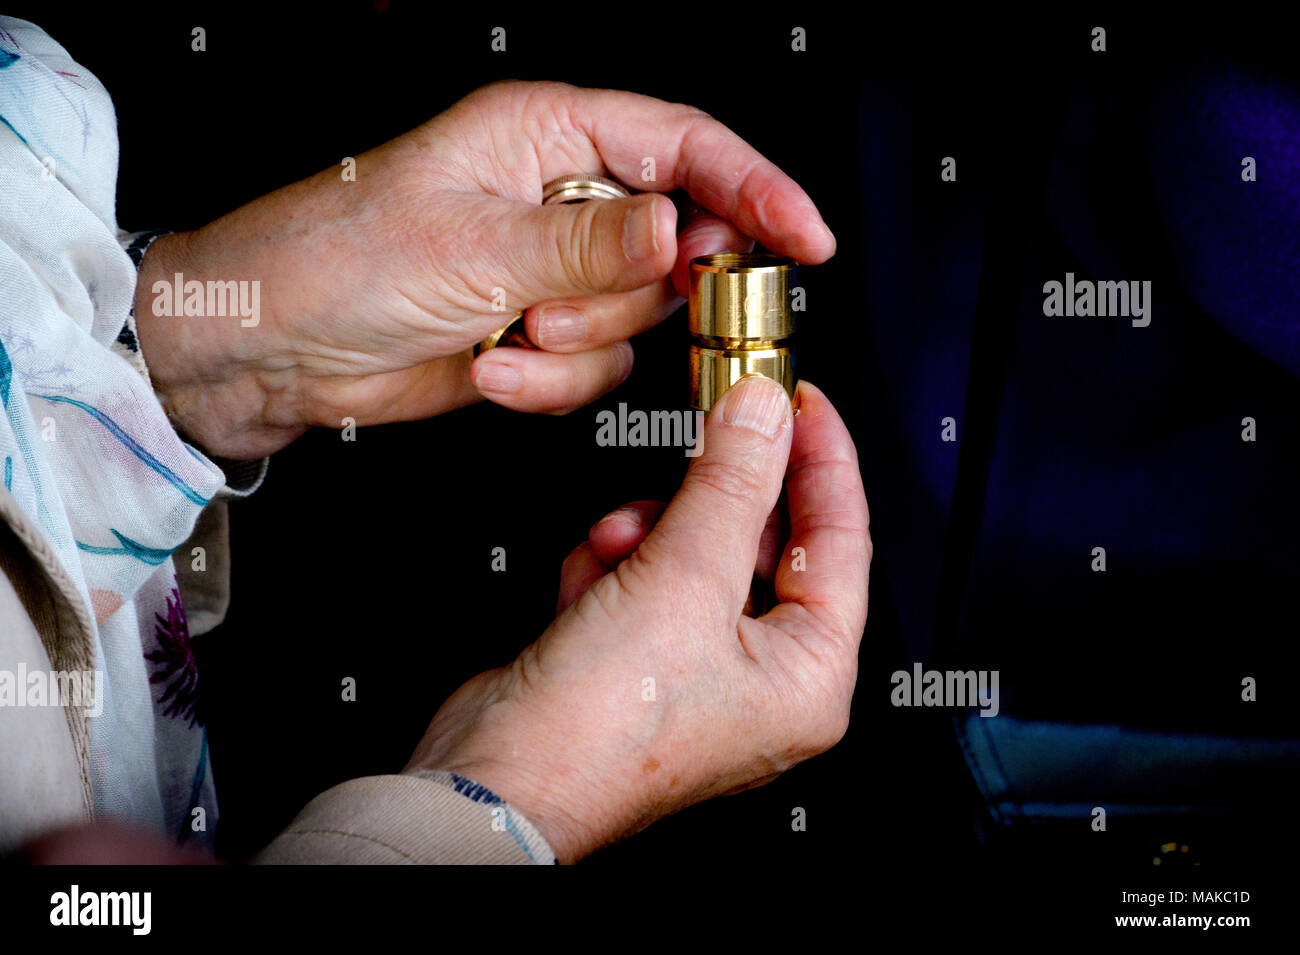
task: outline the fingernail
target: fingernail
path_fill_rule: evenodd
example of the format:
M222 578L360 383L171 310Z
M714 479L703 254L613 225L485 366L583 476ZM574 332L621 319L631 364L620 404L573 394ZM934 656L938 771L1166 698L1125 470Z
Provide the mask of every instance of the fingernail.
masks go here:
M657 238L658 203L652 199L635 204L625 214L622 241L625 256L629 261L634 262L648 258L658 253L659 249Z
M474 382L479 391L506 394L517 392L522 385L522 377L516 369L508 365L497 362L485 363L479 368Z
M561 306L542 309L538 322L538 344L544 348L549 346L574 344L583 341L587 334L587 322L584 313L577 309Z
M619 508L600 519L589 531L589 537L595 528L609 522L618 521L633 524L639 526L643 523L641 513L637 510L633 508Z
M758 375L749 375L739 380L723 397L723 420L727 424L748 429L770 438L774 436L783 425L790 408L790 400L782 386L771 379Z

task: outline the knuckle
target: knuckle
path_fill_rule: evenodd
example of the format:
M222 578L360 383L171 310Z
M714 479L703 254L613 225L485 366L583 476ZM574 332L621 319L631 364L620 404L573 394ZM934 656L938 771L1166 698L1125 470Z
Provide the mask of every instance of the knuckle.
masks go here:
M662 555L668 558L666 567L663 559L648 559L645 552L639 549L618 565L614 572L614 578L623 592L634 598L659 593L673 574L672 560L670 555Z
M613 240L615 235L619 236L618 246L621 250L621 232L624 213L619 204L611 206L598 201L583 203L579 218L582 236L583 272L591 289L599 291L609 284L610 266L615 244Z
M528 85L525 81L509 78L492 81L476 89L471 95L485 95L494 94L499 95L509 92L520 92L526 90Z
M701 456L687 473L685 483L707 488L728 500L737 502L760 496L764 489L761 476L753 466L743 461L726 461Z
M590 353L590 360L565 361L560 366L559 377L551 388L544 412L554 415L565 415L597 399L622 383L631 372L631 347L626 341L607 348L601 353Z
M650 537L615 569L614 576L623 592L643 606L663 606L668 614L678 613L687 607L698 609L709 606L712 601L707 581L690 560L684 558L672 548L657 547Z
M561 414L565 414L582 406L595 398L599 391L598 383L593 380L593 371L599 370L587 362L579 360L560 362L561 376L555 388L553 408Z
M732 628L735 623L730 604L731 583L706 556L694 550L688 551L665 543L663 538L650 534L614 572L623 589L641 607L657 608L654 612L677 627L687 620L692 628L703 627Z
M566 290L582 285L581 265L581 237L579 231L571 221L555 223L550 233L552 247L543 253L543 261L549 260L555 262L559 268L554 275L546 275L547 284Z
M574 605L574 613L579 619L589 622L599 622L607 624L619 620L621 615L626 593L615 578L608 575L599 579L585 591Z
M568 101L576 91L576 87L560 81L539 81L509 80L504 82L511 85L512 91L523 96L526 104L529 108L546 110L552 108L558 104L568 107Z
M628 341L620 341L609 347L603 357L602 394L623 383L631 373L634 360L633 348Z
M681 144L684 149L692 139L712 134L723 125L710 114L699 108L685 104L677 104L682 114L683 121L681 127Z
M562 273L561 277L566 287L584 290L599 287L601 266L595 203L588 202L579 207L578 214L557 230L557 251Z

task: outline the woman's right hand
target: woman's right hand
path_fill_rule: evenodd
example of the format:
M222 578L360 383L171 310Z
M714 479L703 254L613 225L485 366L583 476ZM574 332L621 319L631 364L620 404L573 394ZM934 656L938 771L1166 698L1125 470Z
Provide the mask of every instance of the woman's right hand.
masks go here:
M866 620L870 544L867 507L853 443L838 415L818 388L803 383L798 417L780 386L764 378L747 378L732 388L706 420L703 453L692 462L681 489L650 530L602 527L566 561L561 587L562 613L545 633L509 665L472 678L441 707L406 770L438 769L456 772L490 789L528 816L562 861L570 862L691 803L766 782L796 763L831 747L845 732L856 675L858 647ZM785 481L791 530L773 577L780 605L757 620L742 615L763 537ZM653 521L655 510L640 505L632 512ZM612 569L606 567L632 546L636 549Z

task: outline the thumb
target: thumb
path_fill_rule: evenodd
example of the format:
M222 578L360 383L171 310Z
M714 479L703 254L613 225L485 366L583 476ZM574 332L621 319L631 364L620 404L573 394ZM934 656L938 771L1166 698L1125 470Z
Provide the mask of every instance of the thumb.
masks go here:
M712 410L703 429L703 454L693 459L681 487L653 531L639 547L640 559L650 567L662 567L664 573L690 573L692 585L708 587L708 592L726 595L725 613L739 616L749 591L764 528L780 494L791 444L792 404L781 385L763 376L749 376L738 381Z
M578 295L627 292L661 280L671 272L676 256L676 209L667 197L652 193L626 198L523 208L518 214L501 221L507 253L504 260L514 267L511 301L519 300L529 306L544 301Z

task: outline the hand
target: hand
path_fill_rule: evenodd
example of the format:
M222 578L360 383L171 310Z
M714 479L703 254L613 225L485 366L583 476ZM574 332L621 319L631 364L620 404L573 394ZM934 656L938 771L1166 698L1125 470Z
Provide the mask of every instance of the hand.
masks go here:
M208 865L218 863L215 858L200 849L179 846L173 841L139 825L110 820L103 820L92 824L75 824L48 831L20 848L9 858L0 861L34 865L116 866L129 865Z
M486 397L517 410L561 413L592 401L626 379L633 359L627 339L661 320L681 303L690 257L721 251L746 251L755 237L774 252L815 264L833 255L835 241L804 191L729 130L696 109L625 92L581 89L561 84L509 82L480 89L423 126L356 158L356 182L344 182L339 166L263 197L194 232L161 238L151 246L142 265L135 306L141 345L156 388L180 429L215 455L249 459L273 452L312 426L339 427L346 416L360 425L428 417ZM171 283L178 272L187 281L260 281L258 319L155 316L154 282ZM603 172L649 194L573 205L540 207L541 188L547 181L572 172ZM472 362L471 347L526 308L526 333L542 350L494 349ZM676 207L663 193L683 189L699 207L679 229ZM641 182L642 158L655 158L657 181Z
M801 411L793 418L783 389L764 378L747 378L730 390L706 420L704 453L692 462L680 491L664 511L645 501L600 522L564 565L560 617L509 666L472 678L440 708L406 770L439 769L457 772L489 788L523 812L544 835L561 861L570 862L693 802L767 782L792 765L832 746L846 730L866 609L870 546L867 508L852 439L824 395L806 382L801 385ZM757 620L741 614L785 476L791 534L774 569L779 606Z

